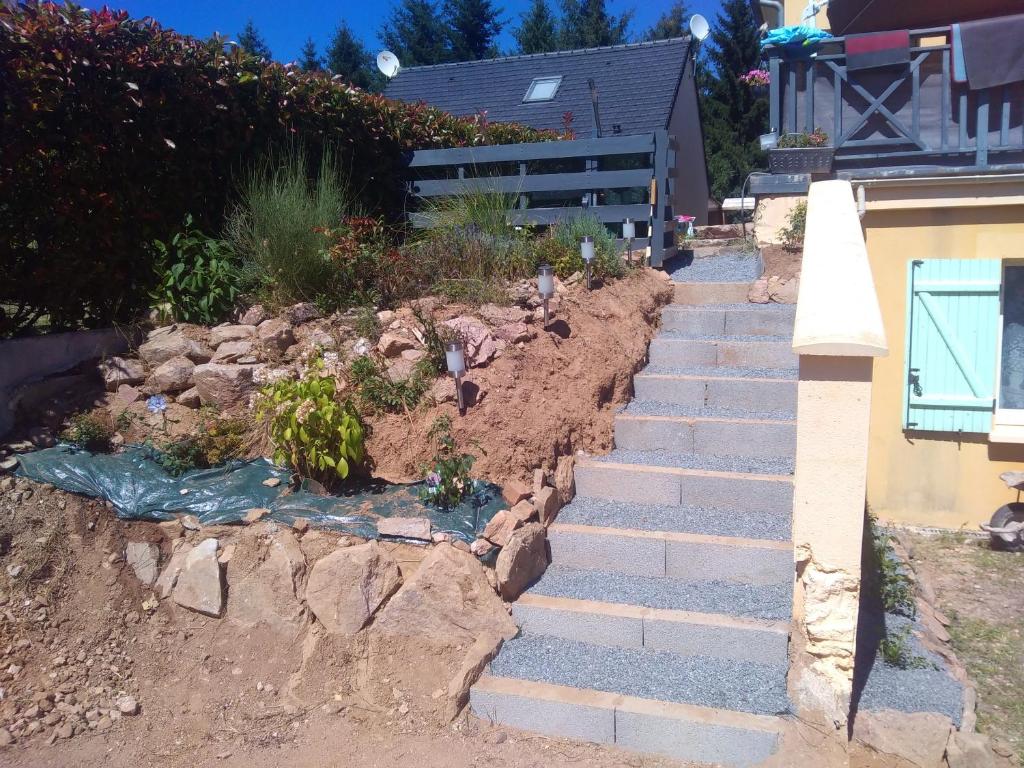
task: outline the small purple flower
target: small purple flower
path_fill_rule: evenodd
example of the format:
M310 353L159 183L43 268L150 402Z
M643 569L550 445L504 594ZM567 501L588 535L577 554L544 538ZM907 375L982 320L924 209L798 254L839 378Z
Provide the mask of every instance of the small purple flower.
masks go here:
M436 472L432 472L427 476L426 481L429 486L435 487L439 485L441 481L440 475Z
M146 400L146 406L149 411L153 413L163 413L167 408L167 399L162 395L154 395Z

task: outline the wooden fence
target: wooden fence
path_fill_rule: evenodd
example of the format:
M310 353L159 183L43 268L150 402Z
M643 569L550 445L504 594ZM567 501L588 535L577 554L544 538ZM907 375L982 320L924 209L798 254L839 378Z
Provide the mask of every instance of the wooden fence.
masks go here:
M650 264L657 267L674 252L671 201L676 151L666 130L646 134L577 140L416 151L411 158L408 191L413 198L437 198L478 191L508 194L516 200L508 212L512 224L549 225L561 219L586 213L597 217L620 237L622 220L630 217L638 224L634 250L650 246ZM409 214L414 227L431 227L438 223L435 216L415 211Z

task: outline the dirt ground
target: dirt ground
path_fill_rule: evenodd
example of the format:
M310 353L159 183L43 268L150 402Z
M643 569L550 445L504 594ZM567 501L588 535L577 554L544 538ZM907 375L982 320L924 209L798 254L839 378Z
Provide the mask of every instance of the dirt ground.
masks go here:
M671 299L671 286L664 273L643 269L589 293L581 285L561 296L560 305L552 317L552 332L540 331L520 349L511 345L502 356L483 368L472 368L466 377L467 391L483 393L461 418L453 404L418 408L413 414L372 418L367 450L375 463L374 474L390 481L410 481L422 478L421 465L428 462L435 448L427 434L436 417L445 413L453 418L453 435L461 447L476 456L473 475L496 482L526 477L537 466L553 471L556 458L581 450L597 453L610 451L614 411L632 397L632 377L646 358L647 345L656 330L659 309Z
M940 608L952 621L949 632L954 650L978 688L978 730L998 740L1003 740L1018 754L1024 754L1024 589L1024 554L991 550L987 540L955 533L932 536L902 532L899 537L911 556L914 567L933 588Z
M788 280L799 275L802 263L802 248L788 248L780 245L762 244L761 249L765 276L777 276L783 280Z

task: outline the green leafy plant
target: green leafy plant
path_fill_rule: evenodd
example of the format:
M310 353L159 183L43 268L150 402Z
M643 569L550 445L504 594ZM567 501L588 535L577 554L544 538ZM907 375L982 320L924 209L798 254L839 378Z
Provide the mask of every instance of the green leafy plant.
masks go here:
M234 307L240 291L240 275L232 249L226 241L207 236L193 226L193 217L189 214L184 217L183 228L168 241L154 240L152 246L158 284L150 293L151 307L159 312L162 319L209 325L222 321Z
M436 446L432 464L421 469L425 474L425 483L419 493L421 500L444 509L452 509L475 490L475 483L469 476L475 457L461 452L451 434L452 421L449 416L440 416L434 421L428 434Z
M869 518L870 532L873 544L873 557L877 571L877 581L883 609L888 613L895 613L912 619L916 614L916 605L913 592L913 583L900 562L890 551L890 537L879 532L874 520Z
M778 138L777 148L782 149L828 147L829 137L821 128L817 128L811 132L802 132L785 134Z
M105 452L111 450L115 430L109 418L95 412L79 413L71 417L68 427L62 432L61 436L64 441L71 444L77 448L94 452Z
M252 437L253 426L249 418L235 417L217 417L209 413L200 423L194 434L156 447L155 460L165 471L176 477L189 470L215 467L242 456Z
M615 239L602 222L592 215L588 214L559 220L550 230L550 237L558 243L560 256L551 264L560 278L565 278L577 272L584 272L585 264L581 254L580 242L583 237L588 236L594 238L595 256L591 266L593 277L599 280L621 277L626 272L626 265L617 249Z
M390 378L385 368L369 355L364 355L355 358L349 366L349 379L356 388L358 398L364 411L395 413L407 412L417 406L432 383L434 375L433 364L426 358L419 361L414 367L410 376L405 379L394 381Z
M359 308L356 313L354 328L355 333L360 337L368 339L371 343L375 343L379 339L381 331L375 307L371 305L366 305Z
M911 627L908 623L897 629L887 630L885 635L880 639L879 650L885 663L890 666L902 669L926 669L934 666L925 658L914 653L910 643Z
M459 332L447 325L438 325L428 313L418 306L413 309L414 317L419 324L423 335L425 354L423 359L424 363L424 373L428 372L425 364L429 363L429 374L435 376L447 370L446 348L449 343L464 341Z
M805 199L794 204L787 216L785 225L778 230L784 245L788 248L797 248L803 245L806 227L807 203Z
M272 382L262 389L256 401L255 413L266 423L273 446L275 463L289 466L302 476L328 483L333 475L344 480L364 462L364 430L358 415L350 402L340 398L335 377L326 368L324 357L310 362L304 375L299 380L283 379ZM332 358L330 362L332 366L337 362Z

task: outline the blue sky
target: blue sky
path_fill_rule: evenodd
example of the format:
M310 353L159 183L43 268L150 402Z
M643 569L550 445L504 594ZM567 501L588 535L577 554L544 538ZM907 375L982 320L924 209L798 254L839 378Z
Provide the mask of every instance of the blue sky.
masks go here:
M126 9L133 16L152 16L164 25L182 33L205 37L216 31L231 36L237 34L251 17L267 41L276 59L282 61L295 60L306 37L312 37L321 53L339 22L344 18L373 52L380 50L377 31L397 0L342 0L338 3L313 0L179 0L107 0L110 7ZM608 10L618 13L630 8L635 10L631 32L635 35L646 29L672 4L672 0L608 0ZM529 6L530 0L496 0L494 4L504 9L504 16L517 26L520 14ZM688 6L692 12L704 13L712 21L720 6L720 0L690 0ZM507 26L500 39L501 50L508 50L513 44ZM88 7L98 8L105 3L94 0L78 0Z

